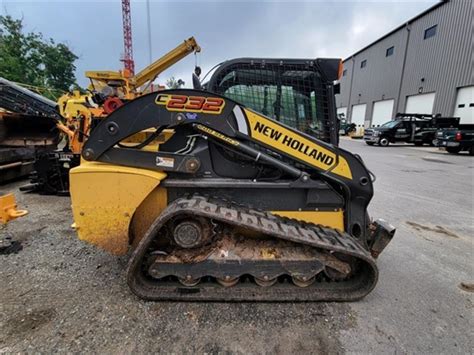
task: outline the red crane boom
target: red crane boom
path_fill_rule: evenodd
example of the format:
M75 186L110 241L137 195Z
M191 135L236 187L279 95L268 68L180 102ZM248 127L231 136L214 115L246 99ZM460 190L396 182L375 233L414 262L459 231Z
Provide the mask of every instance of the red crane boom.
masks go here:
M124 68L128 70L131 76L135 75L134 74L134 62L133 57L132 36L131 19L130 4L130 0L122 0L122 6L123 26L124 48L124 56L122 60L124 63Z

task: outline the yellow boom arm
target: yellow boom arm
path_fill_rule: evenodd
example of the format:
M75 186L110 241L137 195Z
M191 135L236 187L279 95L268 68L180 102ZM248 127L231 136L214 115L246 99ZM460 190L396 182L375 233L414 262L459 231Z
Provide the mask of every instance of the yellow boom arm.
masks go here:
M119 86L123 88L126 98L130 98L129 93L132 95L137 94L137 89L143 85L152 81L161 73L194 51L196 53L201 51L201 49L194 37L191 37L182 43L139 72L139 73L132 77L131 78L128 71L121 72L109 71L86 71L85 76L90 79L100 81L107 83L112 81L116 82L114 86Z
M137 88L150 81L152 81L161 73L185 57L189 54L193 52L200 52L201 48L197 43L194 37L191 37L182 43L172 50L141 71L130 79L130 84L136 88Z
M108 80L123 80L125 79L124 75L120 72L114 71L85 71L85 76L90 79L103 80L107 81Z

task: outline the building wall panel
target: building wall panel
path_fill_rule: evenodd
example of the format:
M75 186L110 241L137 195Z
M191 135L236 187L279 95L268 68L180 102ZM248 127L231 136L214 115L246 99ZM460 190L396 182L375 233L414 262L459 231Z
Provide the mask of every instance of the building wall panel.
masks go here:
M347 117L351 119L351 109L353 105L367 103L365 121L371 120L374 103L381 100L394 99L393 117L398 112L405 112L407 96L423 93L436 92L433 112L451 116L454 112L457 88L474 85L474 43L473 39L474 27L474 1L452 0L429 11L345 60L344 67L347 71L341 82L341 94L336 96L336 107L348 107ZM436 36L424 40L425 29L437 24ZM392 46L396 47L393 56L386 57L386 49ZM367 60L367 66L363 68L359 67L362 60Z
M410 39L408 45L406 63L402 83L402 87L398 109L402 110L405 106L407 96L422 93L435 92L437 93L434 105L434 112L449 115L453 114L457 87L472 85L472 66L473 44L472 40L473 26L473 1L453 0L422 17L410 25ZM425 30L434 25L437 25L437 34L433 37L424 40Z

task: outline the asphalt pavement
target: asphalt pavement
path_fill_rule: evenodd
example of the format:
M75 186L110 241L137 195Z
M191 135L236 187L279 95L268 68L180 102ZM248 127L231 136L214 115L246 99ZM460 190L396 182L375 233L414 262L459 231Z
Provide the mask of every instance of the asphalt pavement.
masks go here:
M435 148L406 146L370 147L361 141L343 138L341 142L343 148L361 155L369 169L377 176L374 198L369 210L371 217L385 219L397 227L395 238L379 258L380 278L375 290L362 301L351 303L207 303L143 302L129 292L124 278L127 256L117 258L77 240L71 226L70 200L66 197L42 196L17 192L23 181L0 186L0 193L15 192L20 205L30 210L29 215L0 228L0 232L20 242L23 248L16 254L0 255L0 352L36 351L43 352L67 351L74 352L117 353L143 352L229 354L234 353L276 354L303 353L472 353L474 322L474 264L473 259L474 217L474 158L467 155L450 155Z
M375 146L369 147L361 140L343 140L341 146L362 156L369 169L376 175L375 194L369 212L372 218L384 218L397 227L396 236L378 260L380 278L376 289L363 301L351 304L351 308L358 316L357 326L344 332L340 338L342 343L353 352L430 353L473 353L473 294L462 289L474 283L474 157L465 154L451 155L436 148L405 145L390 146L386 148Z

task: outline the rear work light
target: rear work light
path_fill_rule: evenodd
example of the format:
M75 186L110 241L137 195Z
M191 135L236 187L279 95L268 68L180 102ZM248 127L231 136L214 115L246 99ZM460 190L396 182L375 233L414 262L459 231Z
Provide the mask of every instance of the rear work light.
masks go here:
M462 140L462 136L461 132L457 131L459 132L456 132L455 139L456 141L460 141Z

